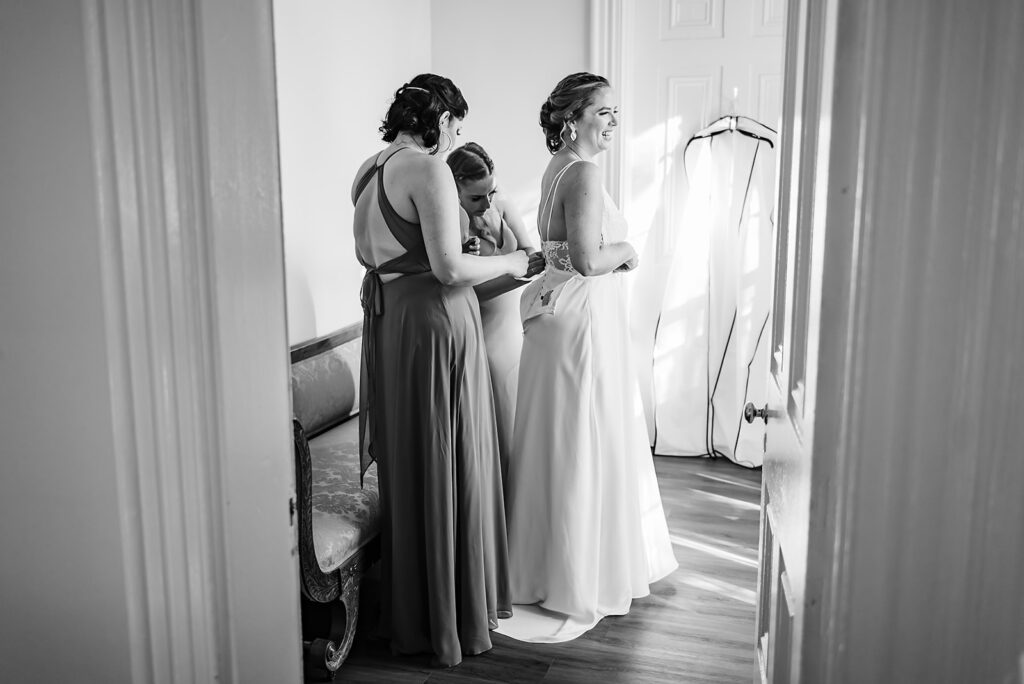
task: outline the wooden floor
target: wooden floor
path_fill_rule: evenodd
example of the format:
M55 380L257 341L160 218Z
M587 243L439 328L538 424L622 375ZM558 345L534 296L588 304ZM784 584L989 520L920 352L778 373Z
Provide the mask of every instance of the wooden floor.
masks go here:
M428 657L392 657L384 643L367 638L376 609L376 588L372 581L365 583L360 628L352 652L338 674L338 682L438 683L514 682L575 683L744 683L753 681L755 671L754 640L756 566L761 472L738 467L725 460L657 457L656 466L679 569L653 586L651 596L635 601L628 616L604 618L593 630L574 641L561 644L527 644L493 633L494 649L449 669L431 669Z

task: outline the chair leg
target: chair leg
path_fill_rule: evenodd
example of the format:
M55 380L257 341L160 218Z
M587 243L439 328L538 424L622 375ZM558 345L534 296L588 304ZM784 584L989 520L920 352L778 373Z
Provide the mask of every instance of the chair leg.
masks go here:
M337 635L340 639L339 652L340 656L339 665L347 656L351 649L358 623L359 611L359 596L361 574L361 563L355 563L341 571L341 589L339 599L345 615L343 632ZM332 625L332 638L335 637L334 625Z
M359 590L361 575L361 563L355 562L339 571L340 592L337 599L326 603L317 603L303 599L303 626L305 662L308 676L332 681L351 649L358 623L359 605Z

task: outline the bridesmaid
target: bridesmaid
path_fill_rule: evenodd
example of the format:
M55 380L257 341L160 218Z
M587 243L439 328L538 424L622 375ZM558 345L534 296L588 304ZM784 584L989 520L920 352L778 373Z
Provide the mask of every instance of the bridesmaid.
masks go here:
M447 162L452 170L458 189L465 249L483 256L503 255L521 250L531 255L527 278L539 274L544 268L544 261L535 239L528 231L523 221L497 187L493 161L478 143L470 142L450 153ZM519 361L523 338L519 309L520 292L514 291L526 282L505 276L475 287L479 301L496 415L503 482L507 480L509 455L511 451Z
M381 632L395 653L433 653L435 665L452 666L492 647L489 630L510 613L506 532L496 432L489 379L475 285L505 275L516 277L526 274L528 258L522 251L484 259L461 252L456 185L442 157L452 148L469 105L449 78L421 73L398 90L379 130L388 146L362 163L352 186L356 255L366 269L361 294L364 315L363 356L360 407L360 444L363 469L377 461L382 509L381 558Z

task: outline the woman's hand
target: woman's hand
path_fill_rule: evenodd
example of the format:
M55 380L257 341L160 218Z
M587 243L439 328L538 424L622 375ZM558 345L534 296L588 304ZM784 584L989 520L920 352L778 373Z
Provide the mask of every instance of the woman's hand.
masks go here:
M625 272L630 271L634 269L638 266L638 257L634 255L634 256L614 269L616 273L617 272Z
M613 270L616 272L626 272L635 269L638 265L638 256L630 243L626 242L622 242L621 244L628 247L630 256L622 263Z
M529 254L527 272L526 270L525 278L531 278L539 274L544 271L546 264L543 253L540 251L535 251Z
M462 252L475 256L480 256L480 250L481 242L479 237L473 236L468 239L462 246Z
M504 256L508 260L509 266L508 275L517 278L522 278L527 274L529 266L530 257L528 257L525 251L517 250Z

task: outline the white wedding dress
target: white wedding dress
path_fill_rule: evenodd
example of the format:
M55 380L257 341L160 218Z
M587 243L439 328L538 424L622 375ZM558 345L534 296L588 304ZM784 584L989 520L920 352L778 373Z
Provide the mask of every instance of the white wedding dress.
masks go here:
M525 334L521 359L507 502L513 617L499 621L499 632L524 641L559 642L573 639L590 629L604 616L627 614L633 599L649 595L649 584L668 575L677 567L661 502L629 344L628 314L621 273L587 277L577 273L570 262L567 242L545 240L542 244L547 266L543 276L527 287L520 303ZM606 192L602 242L616 242L626 238L626 222ZM539 214L542 238L547 234L554 194L563 175L572 162L556 176Z

